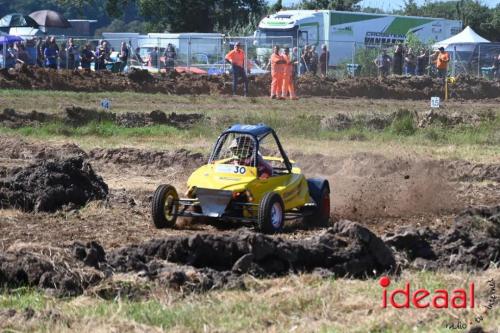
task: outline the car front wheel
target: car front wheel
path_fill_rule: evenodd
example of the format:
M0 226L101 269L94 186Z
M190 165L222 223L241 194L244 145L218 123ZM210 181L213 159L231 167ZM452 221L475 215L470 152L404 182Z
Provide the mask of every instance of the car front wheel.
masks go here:
M265 194L259 206L258 221L258 226L257 224L258 230L264 233L276 233L282 231L284 224L285 217L284 210L284 205L282 200L279 194L274 192L270 192Z
M152 219L154 224L156 228L171 228L175 225L177 217L179 196L176 190L173 186L169 185L160 185L156 190L153 195L152 204Z

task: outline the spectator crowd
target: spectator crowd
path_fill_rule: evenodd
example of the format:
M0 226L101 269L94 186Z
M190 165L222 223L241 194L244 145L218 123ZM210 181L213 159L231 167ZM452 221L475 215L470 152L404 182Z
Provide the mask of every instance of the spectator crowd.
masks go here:
M428 49L422 48L416 50L410 47L406 47L401 44L397 44L390 56L387 49L383 49L381 54L373 61L378 70L378 75L383 77L390 74L399 75L415 76L430 75L442 78L446 77L448 73L449 65L451 58L449 53L442 47L438 48L435 52L431 53ZM500 79L500 54L493 56L490 69L493 78Z
M391 72L396 75L421 76L427 74L432 67L434 65L437 70L438 76L442 77L446 76L448 65L450 58L448 53L441 46L435 53L431 54L428 49L422 48L416 50L410 47L406 47L401 44L395 46L392 56L389 55L386 49L383 49L382 54L379 55L374 61L380 76L388 76Z
M142 50L138 47L133 49L125 42L121 42L120 48L116 50L105 40L82 43L78 43L72 38L57 41L54 36L46 37L5 44L0 44L0 63L2 67L11 68L19 64L25 64L54 69L79 69L100 71L105 69L120 73L130 64L140 67L145 66L158 69L162 68L174 69L177 58L175 46L169 43L166 48L153 47ZM384 49L373 61L378 71L378 76L397 75L420 76L429 74L443 77L447 75L450 56L443 47L432 53L427 49L423 48L415 49L398 43L393 49ZM293 81L298 74L302 75L307 73L326 77L329 69L330 54L327 45L322 45L319 51L315 45L305 45L299 52L298 48L278 50L280 57L285 57L289 63L289 70L280 63L273 65L271 58L267 67L278 78L291 76ZM489 70L494 78L500 79L500 54L493 57ZM235 70L238 77L247 76L237 66ZM240 61L236 59L234 64Z
M77 44L73 38L58 42L55 37L49 36L45 38L39 37L38 38L24 41L4 44L0 44L0 62L4 68L12 68L19 64L23 64L53 69L67 69L72 70L76 69L93 70L98 71L107 69L116 72L122 72L131 61L140 67L144 66L173 68L176 57L175 47L171 44L168 45L160 62L160 55L157 47L151 49L144 59L140 56L141 50L138 46L135 50L131 50L130 45L125 42L121 42L120 48L116 50L105 40L101 40L91 43ZM5 45L6 50L2 50Z

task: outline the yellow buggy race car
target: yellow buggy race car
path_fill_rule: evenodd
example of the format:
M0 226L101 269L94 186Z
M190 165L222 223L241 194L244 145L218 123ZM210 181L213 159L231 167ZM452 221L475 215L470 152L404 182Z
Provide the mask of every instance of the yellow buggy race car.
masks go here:
M199 218L197 217L216 219L222 221L236 221L254 225L260 231L266 233L280 232L284 226L285 220L303 218L307 224L327 225L330 215L330 187L327 180L316 178L306 179L299 168L288 158L274 130L266 125L244 125L236 124L224 131L218 138L209 159L208 163L194 171L187 181L188 189L186 198L180 198L175 188L170 185L160 185L154 193L152 201L152 221L157 228L174 227L177 217Z

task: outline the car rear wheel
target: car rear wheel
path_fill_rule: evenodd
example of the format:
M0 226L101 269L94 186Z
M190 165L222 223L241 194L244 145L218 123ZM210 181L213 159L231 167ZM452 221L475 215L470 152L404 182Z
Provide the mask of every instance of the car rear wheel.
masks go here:
M179 196L176 190L173 186L169 185L160 185L156 190L153 195L152 204L152 219L154 224L156 228L171 228L175 225L177 217Z
M275 233L279 232L283 229L285 216L284 211L284 205L280 195L274 192L270 192L265 194L259 206L258 220L258 224L257 226L259 230L264 233Z
M323 186L323 187L318 198L314 198L317 206L315 207L313 212L305 212L309 214L304 217L304 221L306 225L322 226L326 226L329 224L330 216L331 203L330 202L330 191L327 186Z

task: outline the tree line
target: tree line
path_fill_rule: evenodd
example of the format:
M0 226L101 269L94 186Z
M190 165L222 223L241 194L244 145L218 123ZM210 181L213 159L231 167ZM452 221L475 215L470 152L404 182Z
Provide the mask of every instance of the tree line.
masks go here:
M247 34L254 30L262 17L270 13L285 9L281 0L269 4L264 0L103 0L0 0L0 16L13 12L29 13L36 10L45 9L52 9L60 12L70 18L86 18L98 20L98 26L104 30L125 30L141 32L218 32L238 34L242 33ZM458 0L433 2L427 1L419 6L415 0L406 0L404 7L389 14L435 17L458 20L462 21L465 26L469 25L478 33L484 37L493 41L500 41L500 3L494 8L489 8L480 1L476 0ZM359 5L362 0L304 0L295 5L290 9L324 9L384 13L379 8L363 8Z

